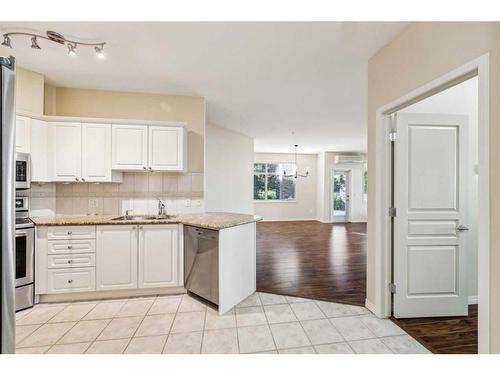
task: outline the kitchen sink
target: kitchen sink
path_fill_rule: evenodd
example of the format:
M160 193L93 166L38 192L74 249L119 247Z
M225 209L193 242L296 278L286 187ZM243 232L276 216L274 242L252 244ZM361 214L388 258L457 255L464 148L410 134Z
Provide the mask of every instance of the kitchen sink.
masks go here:
M126 215L122 216L111 219L113 221L135 221L154 220L164 220L169 219L173 217L173 215Z

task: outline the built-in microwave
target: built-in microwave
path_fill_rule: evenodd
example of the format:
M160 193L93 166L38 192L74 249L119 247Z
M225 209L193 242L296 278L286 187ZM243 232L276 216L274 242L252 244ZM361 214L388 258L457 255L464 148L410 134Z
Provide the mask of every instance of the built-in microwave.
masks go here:
M30 154L24 153L16 153L15 166L15 174L16 178L15 189L30 189Z

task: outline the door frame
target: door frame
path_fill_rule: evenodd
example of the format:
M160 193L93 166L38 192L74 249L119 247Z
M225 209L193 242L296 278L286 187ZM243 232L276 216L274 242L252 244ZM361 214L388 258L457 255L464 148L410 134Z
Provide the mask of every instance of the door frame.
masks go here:
M329 204L330 212L330 222L335 223L346 223L350 222L351 216L351 205L350 203L352 195L352 169L346 168L335 168L335 167L331 169L330 178L330 200ZM349 196L349 201L347 205L346 210L345 220L341 221L335 220L333 205L334 195L334 189L333 181L335 172L342 172L346 174L347 193Z
M375 301L366 300L366 307L379 317L387 317L391 315L391 294L389 290L389 284L391 280L391 222L388 213L391 202L391 143L389 139L389 135L391 128L390 115L404 108L473 77L478 76L478 144L482 146L478 148L478 194L481 198L478 203L478 353L490 353L490 347L490 237L490 174L489 165L490 101L489 88L490 84L489 61L489 52L414 90L403 96L381 107L376 110L376 120L375 137L377 156L375 163L375 202L374 217L375 223L374 232L367 234L375 239L374 270L374 279Z

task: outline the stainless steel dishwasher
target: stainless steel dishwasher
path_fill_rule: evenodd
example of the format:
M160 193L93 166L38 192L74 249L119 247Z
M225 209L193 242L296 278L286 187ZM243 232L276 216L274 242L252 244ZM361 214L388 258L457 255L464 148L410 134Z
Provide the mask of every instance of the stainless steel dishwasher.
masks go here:
M203 229L191 226L184 226L184 281L185 287L188 291L213 303L218 305L219 301L218 270L218 230L213 230Z

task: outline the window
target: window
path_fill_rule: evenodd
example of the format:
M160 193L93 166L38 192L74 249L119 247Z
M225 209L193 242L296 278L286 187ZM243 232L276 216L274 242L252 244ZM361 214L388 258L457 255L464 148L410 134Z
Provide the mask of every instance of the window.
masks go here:
M254 163L254 200L263 201L288 201L295 200L296 194L296 179L292 177L284 177L282 172L286 171L287 174L291 174L295 173L295 163Z

